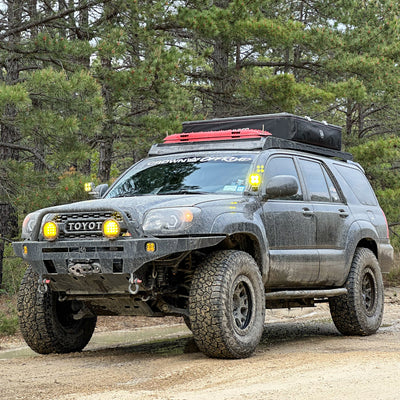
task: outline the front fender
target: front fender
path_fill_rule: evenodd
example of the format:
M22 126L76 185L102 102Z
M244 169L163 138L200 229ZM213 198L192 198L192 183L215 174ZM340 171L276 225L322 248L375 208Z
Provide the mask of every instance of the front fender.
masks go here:
M210 230L210 234L223 234L230 235L238 233L247 234L251 236L256 242L259 248L260 258L260 266L263 282L265 283L267 279L269 270L269 247L266 233L261 220L257 214L253 214L251 219L246 218L246 214L239 212L229 212L218 215L214 220Z

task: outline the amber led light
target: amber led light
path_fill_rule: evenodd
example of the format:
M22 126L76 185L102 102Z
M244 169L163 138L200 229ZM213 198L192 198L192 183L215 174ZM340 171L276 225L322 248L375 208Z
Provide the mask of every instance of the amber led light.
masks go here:
M183 218L184 222L192 222L193 220L193 213L189 210L185 210L184 213Z
M250 175L249 180L250 185L254 188L258 188L260 186L261 182L261 175L256 173Z
M155 252L156 248L156 246L154 242L147 242L146 245L146 251L150 253Z
M48 221L50 222L46 222L43 227L43 235L45 239L51 241L55 240L58 236L59 232L58 225L54 222L52 221Z
M91 192L94 188L93 186L95 185L91 182L87 182L85 183L84 184L84 188L85 192Z
M102 231L104 236L110 239L112 239L116 238L120 235L120 231L121 232L119 223L115 220L113 219L109 219L105 221L104 220L102 227Z

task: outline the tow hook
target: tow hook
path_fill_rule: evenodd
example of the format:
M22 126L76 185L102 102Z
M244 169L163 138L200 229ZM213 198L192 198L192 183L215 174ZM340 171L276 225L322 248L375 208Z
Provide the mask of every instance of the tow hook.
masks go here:
M131 273L130 276L128 288L129 293L133 295L136 295L139 291L139 284L143 283L142 282L142 280L135 278L134 277L133 273ZM131 287L134 286L134 289Z
M50 280L42 277L41 275L38 280L38 287L37 289L40 294L44 294L48 292L48 285L50 282Z

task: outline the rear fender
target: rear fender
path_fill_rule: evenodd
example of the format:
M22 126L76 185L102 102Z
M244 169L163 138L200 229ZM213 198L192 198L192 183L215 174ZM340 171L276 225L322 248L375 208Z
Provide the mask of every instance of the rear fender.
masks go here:
M368 221L364 220L360 220L354 222L349 229L346 241L345 266L344 273L342 277L341 284L342 286L346 282L351 266L355 252L357 248L361 242L372 243L368 247L372 249L378 258L378 254L376 254L377 243L379 242L379 238L376 230L373 224Z

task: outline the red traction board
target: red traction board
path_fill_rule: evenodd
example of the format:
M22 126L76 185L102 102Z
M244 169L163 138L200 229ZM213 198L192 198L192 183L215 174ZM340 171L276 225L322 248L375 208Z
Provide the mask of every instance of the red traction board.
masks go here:
M225 130L217 131L195 132L176 134L170 135L164 138L164 143L174 143L189 142L212 141L221 140L244 139L254 139L272 135L269 132L255 129L242 129L240 130Z

